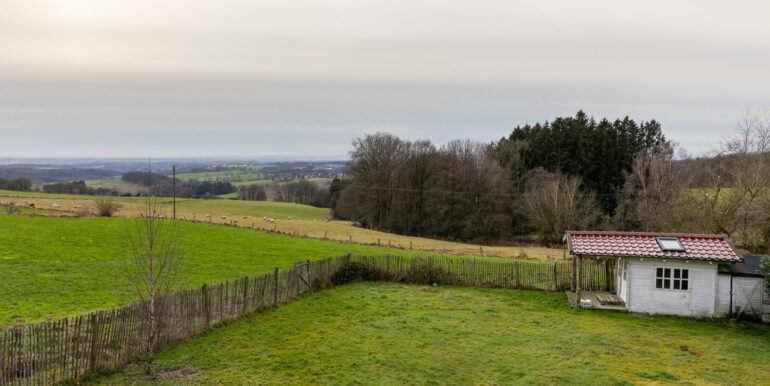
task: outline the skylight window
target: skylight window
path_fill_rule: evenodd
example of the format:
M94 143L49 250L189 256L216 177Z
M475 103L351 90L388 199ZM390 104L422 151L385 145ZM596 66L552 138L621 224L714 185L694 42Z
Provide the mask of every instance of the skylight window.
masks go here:
M669 237L657 237L656 239L662 251L667 252L685 252L685 250L677 238Z

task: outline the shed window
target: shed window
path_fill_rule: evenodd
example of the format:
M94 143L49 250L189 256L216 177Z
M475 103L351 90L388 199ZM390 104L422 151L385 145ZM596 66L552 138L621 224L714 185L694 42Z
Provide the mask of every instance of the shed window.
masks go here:
M688 269L670 268L656 268L656 288L660 289L689 290L689 274Z
M657 237L656 239L662 251L667 252L684 252L685 250L680 242L677 238L673 237Z

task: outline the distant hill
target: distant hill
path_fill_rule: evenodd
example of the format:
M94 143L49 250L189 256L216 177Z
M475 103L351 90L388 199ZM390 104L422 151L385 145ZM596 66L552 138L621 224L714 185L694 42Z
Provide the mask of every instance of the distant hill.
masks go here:
M34 165L13 165L11 166L0 166L0 178L6 179L25 178L29 179L34 183L42 183L85 180L92 180L108 178L121 174L115 170L100 168L65 168Z

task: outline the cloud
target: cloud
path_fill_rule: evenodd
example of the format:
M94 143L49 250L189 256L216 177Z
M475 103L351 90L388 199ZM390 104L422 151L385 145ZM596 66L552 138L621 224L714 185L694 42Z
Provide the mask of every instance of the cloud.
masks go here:
M765 74L770 52L765 45L770 27L765 21L770 5L760 2L646 2L642 3L549 1L526 4L504 1L455 2L451 1L297 1L263 2L241 1L28 1L6 4L0 16L0 131L12 138L0 143L0 154L17 156L68 155L143 155L150 149L173 156L265 153L333 155L345 152L352 137L381 129L411 138L430 138L437 142L468 137L488 142L506 134L517 125L575 113L579 108L597 117L623 117L661 120L666 134L697 154L708 150L731 128L742 107L769 100L770 80Z

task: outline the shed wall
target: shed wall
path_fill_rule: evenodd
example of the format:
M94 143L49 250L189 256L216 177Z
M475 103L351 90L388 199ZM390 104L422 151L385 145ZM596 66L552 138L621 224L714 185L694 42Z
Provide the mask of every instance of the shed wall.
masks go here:
M717 265L704 262L691 261L687 263L675 260L649 259L640 260L629 260L626 267L628 271L629 300L627 304L629 311L650 314L662 314L701 317L714 317L717 300ZM688 269L689 277L689 290L655 289L655 268L675 268Z
M759 277L747 277L735 276L733 279L733 307L735 315L743 309L741 316L759 318L762 316L763 302L763 279Z
M718 273L717 290L717 301L715 313L714 317L728 317L730 313L730 299L731 295L730 288L731 274Z

